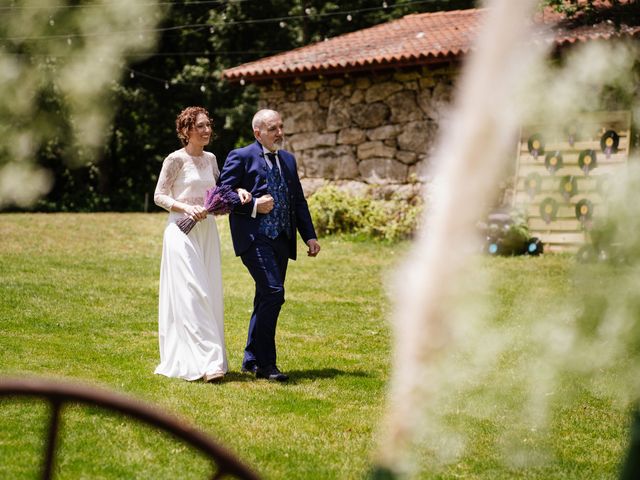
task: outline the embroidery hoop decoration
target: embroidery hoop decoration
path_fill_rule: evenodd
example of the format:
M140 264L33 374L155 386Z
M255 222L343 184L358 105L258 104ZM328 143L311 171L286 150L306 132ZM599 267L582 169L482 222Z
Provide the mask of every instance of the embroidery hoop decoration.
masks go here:
M593 203L587 199L582 199L576 204L575 209L575 213L576 217L580 222L584 228L590 228L594 209Z
M525 179L525 189L531 200L539 193L540 193L542 180L539 174L535 172L531 172Z
M558 204L556 200L550 197L546 197L541 203L539 208L540 214L545 223L548 224L556 219L558 208Z
M578 164L581 170L588 176L590 171L597 167L597 158L595 150L586 149L580 152L578 160Z
M529 137L527 144L529 153L530 153L536 161L538 156L544 154L544 142L540 134L534 134Z
M569 201L570 198L578 193L577 182L576 178L572 175L568 175L561 178L559 186L559 190L565 200L565 201Z
M561 151L553 151L555 152L550 152L546 154L545 159L545 165L547 169L551 174L551 175L555 175L555 172L560 169L563 165L563 159Z
M616 132L612 130L608 130L601 136L600 143L601 149L605 154L606 158L609 159L612 153L617 153L619 144L619 136Z

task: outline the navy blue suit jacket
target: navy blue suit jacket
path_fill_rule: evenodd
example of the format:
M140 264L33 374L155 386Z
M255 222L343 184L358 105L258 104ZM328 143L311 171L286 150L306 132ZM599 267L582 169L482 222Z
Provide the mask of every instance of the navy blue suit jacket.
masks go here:
M264 155L262 145L257 141L252 144L232 151L228 154L222 169L219 180L219 185L229 185L232 189L243 188L252 193L253 202L237 206L229 215L230 228L235 254L240 256L248 249L258 233L261 214L259 212L254 219L251 215L255 199L269 193L267 186L267 172L268 168ZM278 155L283 176L285 178L288 190L291 231L289 233L290 242L289 255L290 259L296 259L296 231L298 231L305 243L310 239L317 238L307 204L298 175L295 157L287 151L279 150Z

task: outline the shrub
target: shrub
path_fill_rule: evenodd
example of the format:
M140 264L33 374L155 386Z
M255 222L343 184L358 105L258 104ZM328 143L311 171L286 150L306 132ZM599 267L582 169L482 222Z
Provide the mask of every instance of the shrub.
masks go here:
M421 199L411 202L394 195L388 200L380 200L367 196L355 196L332 185L325 185L316 191L308 200L309 206L317 232L321 236L332 234L353 234L391 241L396 241L409 238L416 229L422 208L422 203Z

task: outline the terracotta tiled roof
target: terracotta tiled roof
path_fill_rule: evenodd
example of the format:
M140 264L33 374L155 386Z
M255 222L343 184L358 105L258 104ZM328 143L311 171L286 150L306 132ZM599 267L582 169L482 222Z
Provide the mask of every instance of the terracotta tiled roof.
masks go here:
M636 37L640 36L640 25L621 25L617 28L611 21L605 21L600 23L592 25L587 25L575 27L565 26L561 24L554 29L556 44L560 46L578 42L585 42L590 40L603 39L607 40L616 37Z
M445 12L415 14L369 28L347 34L231 68L224 71L224 77L231 81L245 80L250 81L317 74L327 74L380 68L419 65L456 59L468 52L472 47L473 41L484 13L485 9L470 9ZM602 38L606 39L619 35L640 36L640 26L623 26L619 30L610 22L603 22L596 25L579 27L558 26L555 31L555 41L558 45ZM538 21L556 24L560 18L557 14L547 13L543 16L539 16Z
M336 37L320 42L225 70L224 77L230 80L238 80L242 78L250 80L315 73L368 69L383 66L417 64L457 57L469 50L480 19L480 10L472 9L436 13L411 15L369 28Z

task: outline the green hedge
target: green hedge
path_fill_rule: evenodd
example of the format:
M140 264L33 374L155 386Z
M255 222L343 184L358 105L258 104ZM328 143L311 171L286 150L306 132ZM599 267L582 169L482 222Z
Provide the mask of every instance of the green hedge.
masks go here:
M333 234L352 234L390 241L396 241L408 238L415 232L423 207L423 201L418 197L411 201L393 195L389 200L381 200L375 199L370 196L355 196L332 185L325 185L308 198L309 206L318 235L323 236Z

